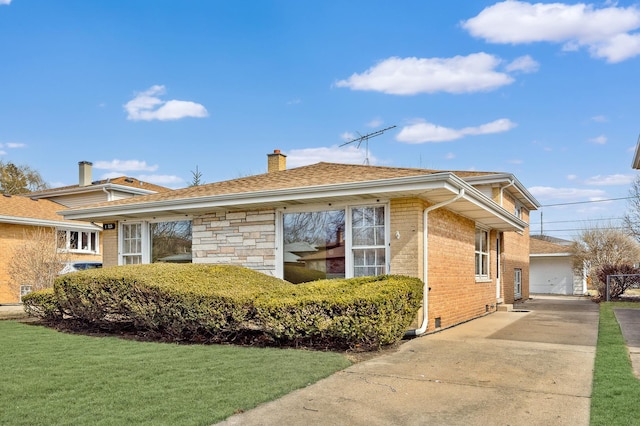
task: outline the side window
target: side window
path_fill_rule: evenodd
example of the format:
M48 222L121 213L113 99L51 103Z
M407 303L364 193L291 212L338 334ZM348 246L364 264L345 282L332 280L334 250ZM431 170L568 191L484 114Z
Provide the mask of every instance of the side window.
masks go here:
M489 279L489 233L487 230L476 228L475 237L475 271L476 279L484 280Z

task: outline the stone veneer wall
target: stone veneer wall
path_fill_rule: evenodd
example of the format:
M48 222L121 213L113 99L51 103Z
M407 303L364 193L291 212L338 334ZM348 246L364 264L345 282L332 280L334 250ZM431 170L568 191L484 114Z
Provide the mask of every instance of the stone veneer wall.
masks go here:
M247 267L271 275L275 275L276 269L276 240L275 209L235 212L217 212L194 218L192 223L193 229L192 251L194 263L206 263L231 264Z

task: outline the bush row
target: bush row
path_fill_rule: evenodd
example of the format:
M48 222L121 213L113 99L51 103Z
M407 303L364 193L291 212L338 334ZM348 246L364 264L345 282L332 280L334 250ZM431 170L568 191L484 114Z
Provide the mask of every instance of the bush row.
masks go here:
M384 276L318 281L295 285L249 269L226 265L166 264L124 266L85 271L57 277L53 291L35 292L23 298L27 312L50 320L68 318L103 328L110 328L117 324L129 324L137 330L157 333L168 339L179 341L202 340L224 341L243 333L263 333L275 342L312 344L317 341L336 346L356 346L377 347L398 341L417 313L422 297L422 283L419 279L401 276Z

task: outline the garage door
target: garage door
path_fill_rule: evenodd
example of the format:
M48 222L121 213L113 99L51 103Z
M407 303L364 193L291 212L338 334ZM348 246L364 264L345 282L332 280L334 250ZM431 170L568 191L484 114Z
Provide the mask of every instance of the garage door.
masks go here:
M530 293L573 295L573 273L571 261L570 257L532 257L530 260Z

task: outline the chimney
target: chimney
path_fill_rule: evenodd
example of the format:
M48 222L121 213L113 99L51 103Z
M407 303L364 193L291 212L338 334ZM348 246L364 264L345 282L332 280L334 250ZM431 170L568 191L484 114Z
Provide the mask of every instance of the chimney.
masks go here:
M286 155L282 154L280 150L276 149L272 154L268 154L268 173L286 170Z
M78 163L79 167L79 186L87 186L91 185L92 181L92 163L87 161L82 161Z

